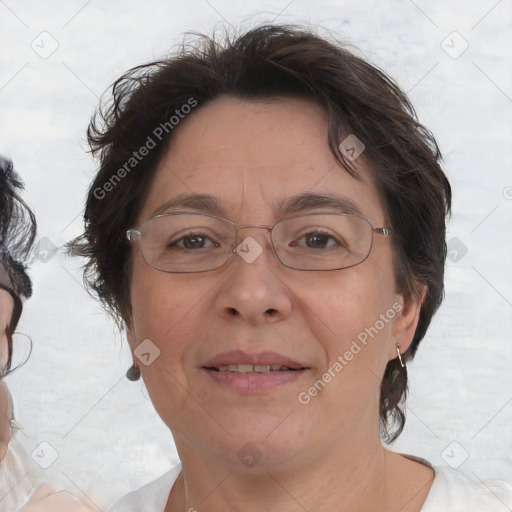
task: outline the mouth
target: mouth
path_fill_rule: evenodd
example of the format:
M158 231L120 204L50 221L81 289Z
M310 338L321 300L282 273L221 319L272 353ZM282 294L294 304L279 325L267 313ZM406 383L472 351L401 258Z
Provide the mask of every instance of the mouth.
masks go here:
M241 351L231 351L217 356L206 362L202 368L204 374L208 375L210 384L220 385L224 389L228 388L239 393L248 394L261 394L270 390L294 382L306 374L311 369L276 352L263 352L251 355Z
M222 365L218 367L205 367L205 369L217 372L228 372L242 374L266 374L276 372L293 371L298 371L307 369L303 367L297 368L291 368L286 366L278 365L263 365L241 364L230 364L228 365Z

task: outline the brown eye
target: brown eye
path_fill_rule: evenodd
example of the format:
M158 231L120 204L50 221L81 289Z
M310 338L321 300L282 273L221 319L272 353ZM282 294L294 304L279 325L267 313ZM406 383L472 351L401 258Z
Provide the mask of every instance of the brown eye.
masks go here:
M305 233L289 245L295 247L300 247L308 249L325 249L342 248L346 247L345 243L340 238L333 235L332 232L324 232L316 230Z
M314 234L310 234L305 237L308 247L315 248L325 248L329 241L330 236L324 234L318 233Z
M169 248L176 248L190 250L205 249L219 246L220 245L214 242L207 236L203 234L199 233L191 233L191 234L184 236L173 242L168 245Z

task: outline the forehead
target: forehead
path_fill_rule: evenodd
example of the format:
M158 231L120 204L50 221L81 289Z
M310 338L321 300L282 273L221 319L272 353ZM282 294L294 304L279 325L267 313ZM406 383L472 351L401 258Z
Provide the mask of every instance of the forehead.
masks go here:
M306 193L339 196L354 203L361 212L375 222L380 222L383 216L379 196L369 172L361 158L354 163L361 180L355 179L342 168L328 147L328 120L326 112L318 105L307 100L282 98L265 101L249 101L230 98L220 98L201 108L184 120L173 135L168 151L160 163L139 220L150 217L158 207L180 194L209 194L217 197L224 210L216 214L243 215L251 217L250 222L269 222L279 216L279 208L288 198Z

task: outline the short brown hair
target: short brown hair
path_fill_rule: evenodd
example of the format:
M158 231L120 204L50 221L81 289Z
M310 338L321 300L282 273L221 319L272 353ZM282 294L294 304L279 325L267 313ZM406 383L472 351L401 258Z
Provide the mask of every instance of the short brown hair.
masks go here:
M222 42L206 36L197 36L194 45L185 46L174 56L131 69L113 84L111 101L99 108L88 129L88 138L92 153L99 158L100 167L89 191L85 212L85 233L71 244L73 252L87 258L85 280L116 318L129 323L131 316L130 292L131 252L123 234L136 220L155 172L173 134L168 119L192 98L200 108L214 99L225 96L248 100L262 100L286 96L301 97L315 102L324 108L329 118L328 145L342 166L357 179L357 174L338 149L341 135L354 134L365 144L365 156L384 205L385 213L392 230L397 290L407 299L417 292L419 284L427 285L427 290L413 342L404 357L413 357L443 296L444 265L446 256L445 219L450 210L451 192L449 183L440 165L441 155L433 135L418 121L413 107L399 87L384 73L337 42L331 42L301 27L264 25L238 36L227 37ZM382 434L387 441L393 441L403 430L405 419L402 405L407 389L407 373L395 359L388 363L381 386L380 411ZM131 170L125 166L136 150L144 145L157 126L168 126L155 148Z

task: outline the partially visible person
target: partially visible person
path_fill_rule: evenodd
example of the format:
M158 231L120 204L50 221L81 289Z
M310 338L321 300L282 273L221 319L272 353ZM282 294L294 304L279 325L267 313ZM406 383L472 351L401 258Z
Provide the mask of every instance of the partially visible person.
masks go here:
M17 327L21 314L24 300L32 296L32 284L23 262L27 259L34 241L36 232L36 221L32 212L18 195L22 188L22 183L13 169L12 163L0 157L0 464L0 478L1 486L0 503L4 509L7 498L4 494L9 490L8 498L19 499L33 489L33 471L11 491L6 484L19 477L18 473L25 474L30 467L26 461L16 435L18 427L14 419L12 398L4 379L12 370L13 348L13 335Z
M9 257L4 251L0 265L0 369L1 373L0 388L0 510L8 512L18 510L19 506L26 502L36 485L43 479L37 467L25 450L19 440L19 432L20 428L14 418L13 402L4 378L12 370L11 365L13 349L13 341L12 336L18 322L22 306L22 298L28 297L15 290L16 286L10 280L7 273ZM24 269L20 267L21 272L26 275Z
M21 316L24 301L32 295L32 284L25 265L33 245L36 233L36 223L34 215L19 195L23 186L10 161L0 157L0 508L1 512L85 512L91 510L66 491L55 491L52 486L44 482L44 476L19 441L19 426L14 417L13 401L4 378L14 370L13 355L16 348L13 342L13 336Z

